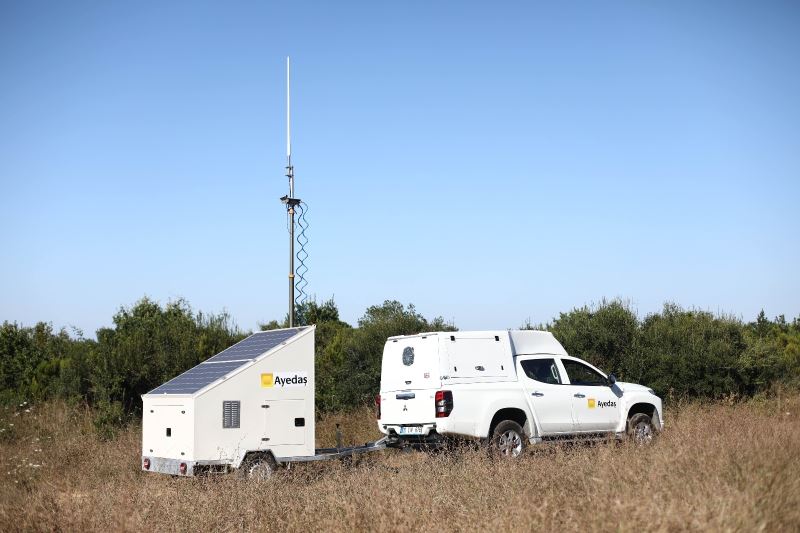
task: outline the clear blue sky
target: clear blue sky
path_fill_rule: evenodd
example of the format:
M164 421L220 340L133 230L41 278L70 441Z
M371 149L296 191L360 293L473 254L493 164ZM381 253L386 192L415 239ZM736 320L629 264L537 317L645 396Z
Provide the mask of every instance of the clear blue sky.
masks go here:
M216 313L226 308L245 330L286 313L287 246L285 212L278 198L285 194L284 60L290 54L293 68L293 143L298 195L310 205L310 288L319 300L335 296L344 320L354 323L367 306L391 299L414 303L425 316L441 315L463 329L518 327L526 319L543 323L562 311L607 297L628 299L641 315L659 310L664 300L752 319L762 307L770 315L800 315L800 5L796 2L360 2L4 2L0 4L0 320L75 326L90 336L120 308L146 295L162 302L183 296L197 309Z

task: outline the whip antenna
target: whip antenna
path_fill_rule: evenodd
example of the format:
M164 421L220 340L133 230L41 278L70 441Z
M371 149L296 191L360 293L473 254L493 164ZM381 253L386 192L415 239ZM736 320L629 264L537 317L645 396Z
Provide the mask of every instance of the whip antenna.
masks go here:
M286 131L287 153L287 176L289 179L290 194L288 195L293 198L293 171L291 161L291 129L290 106L290 59L287 55L286 62Z
M289 220L289 238L290 242L289 259L289 299L288 322L289 327L294 327L295 315L295 281L294 256L295 208L300 204L300 200L294 197L294 174L291 160L290 95L290 60L287 55L286 64L286 84L287 126L286 130L287 136L287 155L286 176L289 181L289 194L279 199L285 204Z

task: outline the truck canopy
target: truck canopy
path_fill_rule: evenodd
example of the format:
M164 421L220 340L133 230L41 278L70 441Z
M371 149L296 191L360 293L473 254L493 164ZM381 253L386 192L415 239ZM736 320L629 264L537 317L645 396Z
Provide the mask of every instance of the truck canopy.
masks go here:
M436 333L413 336L395 337L389 339L385 345L382 362L381 379L381 391L417 390L422 389L438 388L441 384L441 373L439 353L439 337Z
M514 355L549 354L564 356L568 355L565 349L555 337L549 331L529 330L513 330L508 332L511 340L511 347Z

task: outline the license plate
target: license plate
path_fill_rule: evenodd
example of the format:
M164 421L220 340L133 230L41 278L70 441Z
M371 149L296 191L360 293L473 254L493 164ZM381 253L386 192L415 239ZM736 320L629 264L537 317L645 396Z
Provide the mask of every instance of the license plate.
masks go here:
M423 435L423 430L422 426L404 426L400 428L400 434L407 435Z

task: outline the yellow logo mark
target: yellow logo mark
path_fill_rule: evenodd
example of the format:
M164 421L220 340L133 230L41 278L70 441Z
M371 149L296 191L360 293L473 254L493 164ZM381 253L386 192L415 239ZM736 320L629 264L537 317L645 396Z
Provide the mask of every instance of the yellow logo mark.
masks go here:
M588 408L590 409L594 409L596 406L596 400L592 398L589 398L588 401Z
M269 388L273 387L274 383L273 373L262 373L261 376L261 384L262 388Z

